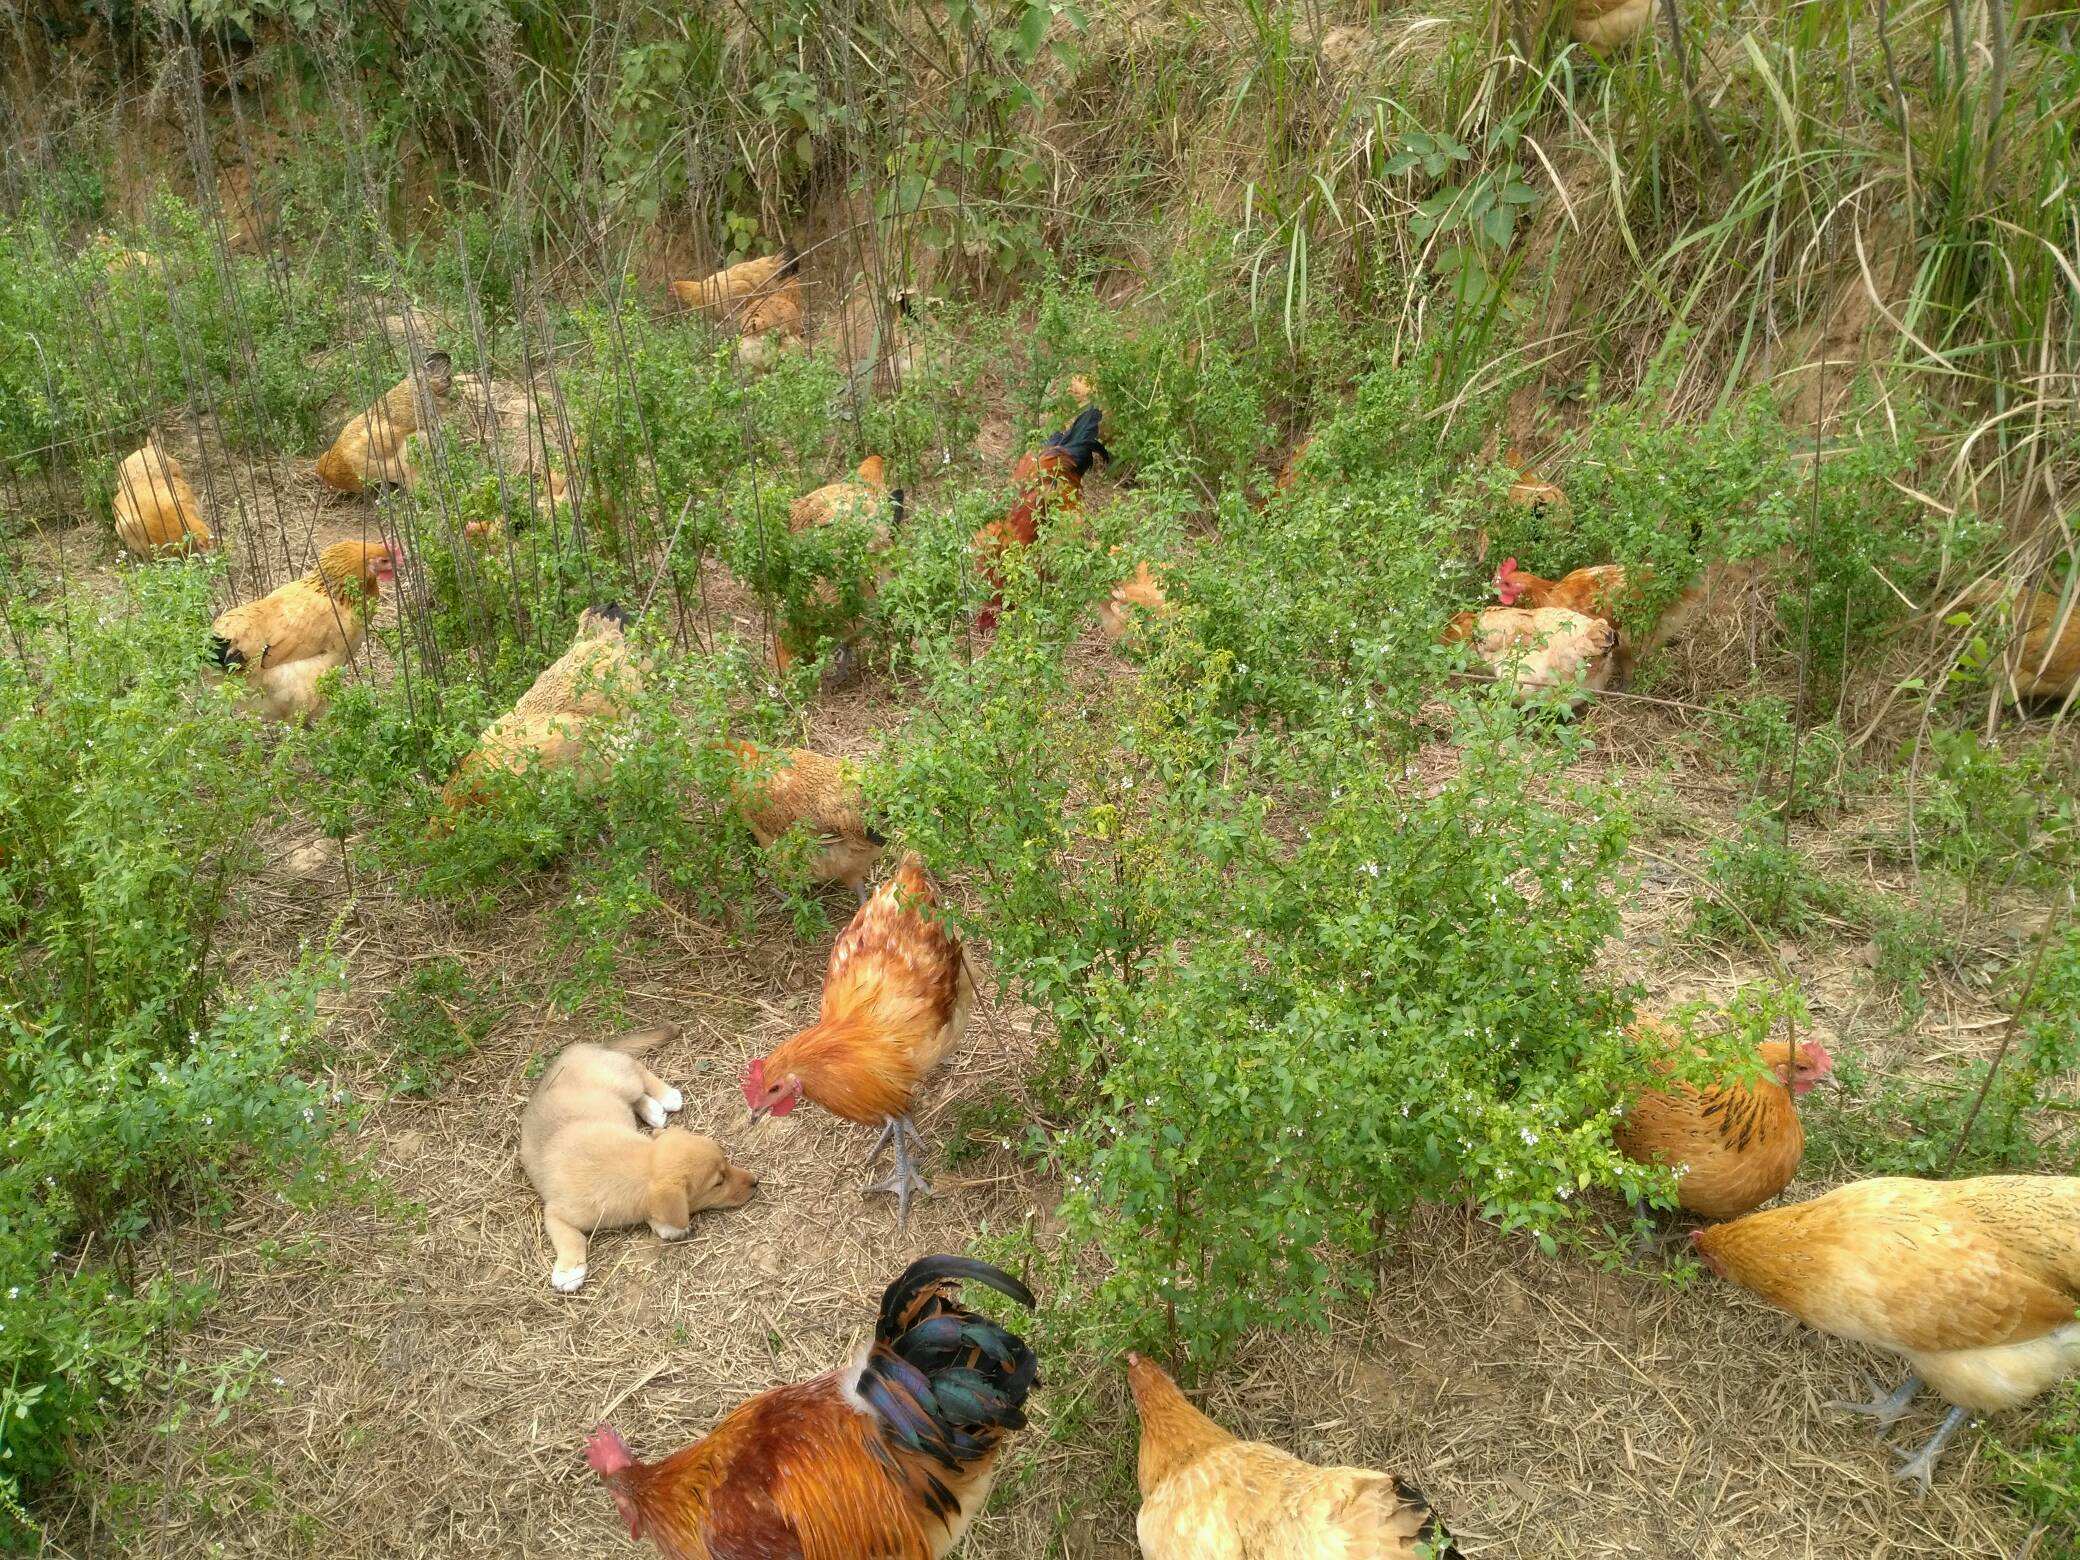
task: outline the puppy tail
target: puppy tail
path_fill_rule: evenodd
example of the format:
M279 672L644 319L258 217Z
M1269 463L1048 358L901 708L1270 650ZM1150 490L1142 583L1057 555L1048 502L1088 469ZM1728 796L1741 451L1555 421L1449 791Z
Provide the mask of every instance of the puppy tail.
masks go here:
M632 1057L642 1056L658 1046L674 1040L679 1034L678 1026L669 1024L653 1028L632 1031L617 1037L599 1042L604 1048Z

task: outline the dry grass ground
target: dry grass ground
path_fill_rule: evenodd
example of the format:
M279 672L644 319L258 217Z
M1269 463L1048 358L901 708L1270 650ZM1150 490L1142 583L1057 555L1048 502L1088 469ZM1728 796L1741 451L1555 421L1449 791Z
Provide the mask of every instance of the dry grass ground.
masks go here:
M333 1083L369 1104L348 1145L368 1184L312 1210L257 1197L220 1222L175 1221L149 1250L152 1270L218 1292L202 1327L168 1345L174 1386L81 1453L80 1499L60 1520L63 1557L412 1557L609 1555L630 1552L578 1449L603 1416L653 1455L692 1439L747 1394L828 1368L864 1334L881 1287L911 1258L1033 1221L1046 1233L1058 1191L993 1142L972 1143L956 1169L944 1152L964 1110L1020 1089L1033 1016L998 1006L930 1093L922 1115L937 1193L899 1233L890 1201L859 1196L866 1135L814 1110L749 1128L735 1083L742 1064L813 1017L827 946L799 943L780 926L745 947L688 918L664 926L658 952L625 972L631 1018L682 1026L653 1065L687 1091L686 1123L717 1135L762 1181L747 1209L701 1216L686 1242L665 1246L640 1230L601 1237L581 1295L550 1291L550 1252L515 1152L519 1111L544 1060L592 1028L516 1004L426 1099L387 1096L382 1001L428 961L455 956L491 991L531 984L542 954L544 896L518 904L495 926L466 926L392 888L311 868L310 831L286 828L233 942L239 975L286 964L302 939L334 935L351 973L334 1020ZM1924 1500L1895 1487L1880 1439L1827 1407L1890 1365L1810 1333L1722 1284L1673 1282L1658 1257L1606 1271L1576 1256L1547 1259L1454 1208L1416 1218L1383 1266L1380 1296L1321 1336L1261 1338L1224 1373L1206 1404L1225 1424L1320 1459L1388 1466L1420 1481L1472 1556L1877 1560L2046 1554L2001 1500L1982 1439L1965 1437ZM965 1553L1023 1559L1131 1557L1134 1422L1115 1363L1055 1360L1046 1372L1036 1419ZM1678 775L1632 904L1619 960L1658 997L1727 996L1767 966L1697 949L1679 937L1701 839L1733 829L1736 796L1711 777ZM1880 1066L1912 1065L1996 1011L1969 987L1943 987L1918 1025L1893 1024L1857 951L1784 949L1830 1048L1864 1047ZM321 543L368 523L366 506L319 501L287 470L248 488L280 497L233 527L232 543L285 578ZM1667 707L1613 702L1597 710L1600 768L1661 772L1689 717ZM860 751L901 712L872 687L819 707L809 739L836 751ZM112 542L87 528L42 534L76 576L112 570ZM1904 1446L1933 1427L1927 1404L1895 1434ZM240 1384L218 1414L210 1394L219 1381Z

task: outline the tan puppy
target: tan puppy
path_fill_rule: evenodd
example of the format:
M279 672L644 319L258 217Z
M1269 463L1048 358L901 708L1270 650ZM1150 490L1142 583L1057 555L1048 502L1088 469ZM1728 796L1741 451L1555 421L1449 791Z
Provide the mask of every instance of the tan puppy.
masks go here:
M523 1112L520 1155L527 1175L544 1202L545 1225L556 1254L550 1282L558 1291L575 1292L586 1279L589 1234L646 1222L661 1240L675 1240L687 1234L692 1214L709 1208L742 1206L751 1198L757 1178L731 1163L712 1139L670 1126L653 1138L637 1128L636 1117L651 1127L664 1127L668 1114L682 1108L683 1096L636 1059L638 1055L674 1037L676 1028L634 1032L604 1045L577 1043L565 1049L550 1067Z

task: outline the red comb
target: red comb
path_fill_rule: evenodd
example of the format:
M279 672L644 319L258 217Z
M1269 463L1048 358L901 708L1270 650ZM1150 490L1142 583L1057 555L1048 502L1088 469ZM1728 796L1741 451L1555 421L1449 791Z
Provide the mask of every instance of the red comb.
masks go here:
M603 1423L596 1428L588 1438L585 1446L587 1461L593 1471L603 1477L612 1477L633 1465L634 1459L624 1441L612 1427Z
M743 1084L743 1091L748 1104L755 1109L764 1103L765 1085L765 1062L763 1058L754 1058L747 1064Z

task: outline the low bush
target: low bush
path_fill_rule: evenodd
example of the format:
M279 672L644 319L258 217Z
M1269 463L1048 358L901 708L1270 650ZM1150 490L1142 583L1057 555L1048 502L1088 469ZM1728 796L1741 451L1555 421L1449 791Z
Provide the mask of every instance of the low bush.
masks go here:
M276 764L250 715L203 677L209 581L199 566L130 572L115 610L84 595L63 597L29 627L20 658L0 662L0 897L0 1501L22 1522L21 1494L59 1472L68 1440L90 1430L149 1376L157 1330L193 1314L207 1296L142 1272L135 1260L138 1239L171 1207L217 1207L239 1180L257 1176L291 1183L314 1168L334 1116L323 1091L296 1071L319 1028L315 1005L328 965L313 953L287 979L236 984L220 958L220 934L260 856L256 835L270 808Z

